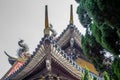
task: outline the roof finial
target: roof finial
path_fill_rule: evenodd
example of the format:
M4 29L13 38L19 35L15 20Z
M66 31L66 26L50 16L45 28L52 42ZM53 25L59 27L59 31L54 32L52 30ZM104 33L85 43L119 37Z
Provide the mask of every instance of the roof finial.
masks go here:
M45 27L44 34L49 36L49 27L48 14L48 9L46 4L45 9Z
M73 5L71 5L70 8L70 24L73 24Z

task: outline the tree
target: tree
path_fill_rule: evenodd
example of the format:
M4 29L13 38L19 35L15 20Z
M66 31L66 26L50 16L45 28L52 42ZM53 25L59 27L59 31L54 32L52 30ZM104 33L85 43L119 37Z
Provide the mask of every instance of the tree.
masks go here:
M103 52L103 48L102 47L96 40L93 35L94 34L91 34L90 26L92 22L92 19L89 17L87 12L84 7L82 3L81 2L77 9L77 12L80 22L83 26L84 27L86 28L86 35L84 36L82 36L82 40L81 44L82 42L82 47L83 51L85 54L91 61L100 72L105 71L103 70L104 68L102 67L105 67L101 65L104 58L104 53L100 53ZM77 1L82 1L80 0L79 0Z
M90 60L94 65L98 71L102 73L105 69L105 67L104 69L105 65L100 65L103 64L103 61L105 57L104 54L105 54L102 47L100 47L102 46L98 44L100 43L97 43L94 37L92 36L94 35L91 35L87 32L89 31L87 31L85 36L82 36L82 41L81 42L83 51L85 54Z
M82 6L78 6L77 11L80 22L85 28L87 28L91 22L91 20L86 11Z
M87 31L86 30L86 35L82 37L82 46L83 50L90 60L92 61L96 68L101 68L101 66L97 64L99 60L101 61L103 61L99 59L99 55L100 57L101 55L103 60L104 58L100 52L104 50L104 49L111 53L114 56L115 60L117 55L117 58L120 54L120 15L120 4L119 6L120 0L75 0L79 5L77 9L77 13L79 18L80 23L85 27ZM120 72L118 65L119 61L117 60L115 61L114 59L112 66L114 65L117 65L113 67L112 68L114 77L115 75L116 77L116 79L114 78L116 80L120 79L118 76L120 76L119 74ZM93 57L94 58L90 58L91 52ZM104 66L101 62L102 68L104 68ZM93 44L95 45L90 45ZM98 57L96 57L97 55ZM100 47L97 47L98 46Z
M74 0L78 3L81 1L79 0Z
M98 27L94 24L90 24L92 25L90 27L93 34L93 35L98 43L100 43L101 46L108 51L114 54L115 55L119 55L119 51L120 53L119 49L120 47L119 42L119 38L117 34L116 32L115 34L115 30L110 27L106 24L104 24Z
M115 58L112 65L112 72L113 72L112 76L114 80L119 80L120 78L120 58L119 57L115 57Z
M83 26L87 28L91 28L91 30L93 34L93 35L98 43L104 48L115 55L118 55L120 52L119 50L120 46L120 27L119 29L120 23L120 5L118 4L120 1L120 0L115 0L117 1L111 0L103 0L105 1L101 0L77 0L78 3L79 1L79 5L77 9L77 13L79 17L79 19L81 23L82 25L83 23ZM95 33L97 32L98 30L100 34ZM87 25L91 25L92 26L89 26ZM91 22L92 19L92 24ZM86 25L88 26L86 27L86 26ZM99 40L98 38L99 36Z

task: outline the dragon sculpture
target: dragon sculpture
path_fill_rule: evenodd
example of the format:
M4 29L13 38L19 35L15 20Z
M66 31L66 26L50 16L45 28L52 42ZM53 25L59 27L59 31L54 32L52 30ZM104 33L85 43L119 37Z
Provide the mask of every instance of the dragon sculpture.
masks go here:
M54 37L58 34L57 33L53 28L53 25L51 24L49 24L50 27L49 28L52 33L51 36Z
M11 56L5 51L3 52L8 56L8 60L11 65L12 65L17 61L23 61L23 62L27 60L29 57L30 59L30 54L28 53L29 49L28 47L24 42L24 40L20 40L19 42L18 40L18 44L20 47L17 52L18 58L15 58Z
M18 44L20 47L18 50L17 55L18 53L18 57L22 57L26 55L26 54L29 50L28 46L24 43L24 40L20 40L18 43Z

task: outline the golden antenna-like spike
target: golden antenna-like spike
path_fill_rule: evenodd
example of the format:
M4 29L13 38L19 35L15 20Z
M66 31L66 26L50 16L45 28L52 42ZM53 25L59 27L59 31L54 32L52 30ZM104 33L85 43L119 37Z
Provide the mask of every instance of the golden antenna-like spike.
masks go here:
M48 16L48 8L46 4L45 9L45 27L44 34L49 36L49 31L50 33L49 29L49 25Z
M48 9L46 4L45 9L45 28L48 28L49 27L48 16Z
M71 5L70 8L70 24L73 24L73 5Z

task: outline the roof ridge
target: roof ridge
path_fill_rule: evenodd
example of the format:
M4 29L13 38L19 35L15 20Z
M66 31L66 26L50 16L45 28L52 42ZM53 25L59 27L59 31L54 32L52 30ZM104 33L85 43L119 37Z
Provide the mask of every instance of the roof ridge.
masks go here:
M76 32L81 36L81 34L78 28L74 25L69 24L66 29L65 28L61 34L60 34L56 40L56 41L60 40L60 39L68 29L73 27Z
M80 66L73 60L66 54L68 53L63 52L65 51L61 49L61 48L55 40L52 40L54 44L53 43L53 47L57 48L55 49L59 51L57 52L60 52L63 57L72 65L73 65L73 67L77 69L79 71L83 73L84 73L85 70L83 70L85 69ZM90 71L90 76L93 76L97 78L101 78L99 77L95 74L91 72ZM76 29L77 31L77 28Z
M14 72L10 75L6 77L4 77L5 79L3 80L7 80L12 78L22 71L25 67L25 65L26 67L35 55L41 46L43 43L44 45L44 41L48 39L49 40L52 45L53 43L53 47L55 47L58 52L67 60L70 64L80 72L84 73L84 68L83 68L80 66L67 55L64 51L64 50L61 49L61 48L55 40L50 36L46 37L44 36L41 40L37 46L37 48L35 48L35 50L29 59L16 71ZM98 76L95 74L91 73L89 74L93 74L94 76ZM68 25L68 27L67 30L69 27Z
M33 53L28 60L27 59L23 65L18 68L20 69L18 69L8 76L6 77L2 77L5 78L5 80L8 80L10 77L10 79L14 77L14 75L15 77L17 73L21 72L21 69L22 71L29 62L30 62L37 52L42 44L43 44L43 40L45 39L45 35L43 38L42 37L38 45L37 44L37 49L36 47L34 52L33 50Z
M52 46L55 47L61 54L67 61L68 59L68 58L73 61L73 64L76 64L76 62L71 59L67 54L67 53L64 52L64 49L63 51L57 43L54 43L56 44Z

